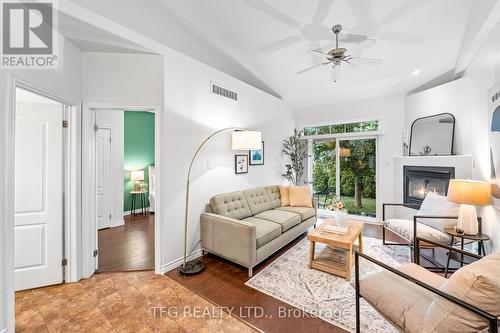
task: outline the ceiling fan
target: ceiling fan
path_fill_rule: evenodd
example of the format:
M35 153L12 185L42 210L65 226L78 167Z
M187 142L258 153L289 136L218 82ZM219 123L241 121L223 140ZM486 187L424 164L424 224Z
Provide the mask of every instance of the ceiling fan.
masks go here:
M336 82L338 75L338 71L342 63L351 64L351 61L355 60L360 63L380 65L379 64L383 63L381 59L355 57L347 53L348 49L339 47L339 35L342 30L342 25L338 24L332 27L332 31L335 35L335 47L328 52L324 52L316 49L309 51L326 56L327 61L312 66L296 73L301 74L315 68L333 64L332 71L332 80Z

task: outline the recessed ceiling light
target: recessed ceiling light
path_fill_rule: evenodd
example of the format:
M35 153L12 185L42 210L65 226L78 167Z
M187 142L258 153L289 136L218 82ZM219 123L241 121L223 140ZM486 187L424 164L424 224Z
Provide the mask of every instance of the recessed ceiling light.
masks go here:
M420 73L421 72L417 69L413 70L412 74L415 75L419 75Z

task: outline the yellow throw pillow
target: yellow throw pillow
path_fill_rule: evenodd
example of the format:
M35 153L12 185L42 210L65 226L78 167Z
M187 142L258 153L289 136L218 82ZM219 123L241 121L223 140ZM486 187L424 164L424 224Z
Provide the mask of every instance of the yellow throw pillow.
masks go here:
M307 186L290 186L289 188L289 192L290 206L295 207L307 207L312 208L312 201L310 192L310 188Z
M289 187L287 186L279 186L280 197L281 201L281 206L290 206L289 193Z

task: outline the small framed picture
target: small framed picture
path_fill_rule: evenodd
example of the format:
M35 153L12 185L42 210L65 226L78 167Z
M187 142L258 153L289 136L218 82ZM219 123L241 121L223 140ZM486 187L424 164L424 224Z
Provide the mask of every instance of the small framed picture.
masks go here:
M249 164L252 165L264 165L264 141L262 141L262 148L259 150L249 150Z
M235 174L241 174L248 173L248 155L235 155Z

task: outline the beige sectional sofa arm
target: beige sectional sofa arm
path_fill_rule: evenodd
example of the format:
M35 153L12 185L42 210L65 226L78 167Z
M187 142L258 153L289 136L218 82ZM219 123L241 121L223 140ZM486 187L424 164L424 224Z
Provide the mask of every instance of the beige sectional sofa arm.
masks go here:
M204 250L226 258L236 262L246 267L250 267L254 265L256 261L256 228L253 224L240 220L212 213L203 213L201 216L201 237L202 241L201 245Z

